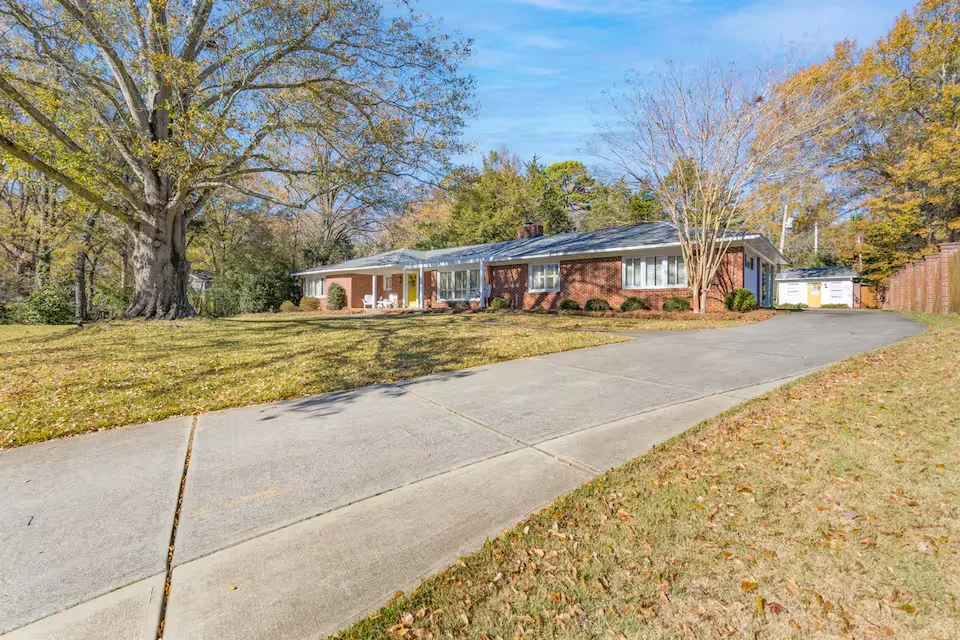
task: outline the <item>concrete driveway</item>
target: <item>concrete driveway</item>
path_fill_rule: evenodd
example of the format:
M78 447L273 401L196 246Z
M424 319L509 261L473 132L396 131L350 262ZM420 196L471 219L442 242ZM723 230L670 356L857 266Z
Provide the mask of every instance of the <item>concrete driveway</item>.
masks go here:
M472 550L563 493L710 416L826 364L918 334L922 326L892 312L810 311L782 316L766 322L721 330L637 333L631 342L539 357L327 395L208 414L28 446L0 453L0 628L5 638L154 638L162 616L165 638L313 638L334 632ZM181 483L185 479L169 571L168 557ZM171 583L167 602L163 596L168 572Z

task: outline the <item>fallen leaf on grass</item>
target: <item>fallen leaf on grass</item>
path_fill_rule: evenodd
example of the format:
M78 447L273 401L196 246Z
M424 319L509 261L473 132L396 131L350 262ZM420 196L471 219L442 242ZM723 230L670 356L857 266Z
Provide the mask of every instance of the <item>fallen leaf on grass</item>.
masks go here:
M747 581L742 581L740 587L745 592L749 592L754 590L758 588L758 583Z
M771 612L775 614L782 614L787 610L782 605L776 602L770 602L766 604L766 608Z

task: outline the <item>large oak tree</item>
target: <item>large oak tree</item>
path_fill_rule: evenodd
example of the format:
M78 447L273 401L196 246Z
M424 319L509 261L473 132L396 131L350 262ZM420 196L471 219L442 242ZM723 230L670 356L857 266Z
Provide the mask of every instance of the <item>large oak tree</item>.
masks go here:
M129 227L134 238L134 293L128 316L174 318L193 315L187 296L186 225L218 190L229 189L282 204L305 208L311 202L288 198L303 191L290 186L302 177L317 176L329 159L319 163L301 150L319 139L340 164L354 162L348 173L370 181L372 175L399 178L442 174L450 157L462 150L459 137L472 95L472 80L459 74L459 65L469 53L469 42L450 37L404 3L384 9L374 0L0 0L0 152L61 184Z

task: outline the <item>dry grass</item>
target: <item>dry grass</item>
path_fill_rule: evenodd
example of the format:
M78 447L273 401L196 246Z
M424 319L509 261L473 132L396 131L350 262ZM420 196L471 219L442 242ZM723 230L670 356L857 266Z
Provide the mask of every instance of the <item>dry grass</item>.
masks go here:
M563 312L555 313L500 310L469 314L471 319L482 322L507 322L553 328L631 331L708 329L728 327L767 320L776 315L776 311L760 310L748 313L724 312L714 312L701 315L690 312L667 313L658 311L612 312Z
M38 336L48 335L56 333L67 332L78 328L73 325L6 325L0 324L0 342Z
M929 318L933 329L906 342L854 358L739 407L568 494L480 550L342 634L342 638L803 638L960 638L960 448L960 318Z
M496 326L465 322L461 316L380 316L365 318L332 318L293 314L285 316L168 322L118 322L78 329L58 329L51 333L29 328L4 328L0 335L0 449L67 435L207 411L345 389L494 362L620 341L625 338L599 333L582 333L513 326Z

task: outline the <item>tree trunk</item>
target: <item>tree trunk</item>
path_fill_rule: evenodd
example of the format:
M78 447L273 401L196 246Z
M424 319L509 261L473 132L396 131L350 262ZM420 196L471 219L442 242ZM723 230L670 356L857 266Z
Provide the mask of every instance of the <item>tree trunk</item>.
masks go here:
M126 246L120 245L119 252L121 260L120 287L122 292L126 293L127 285L127 274L129 270L129 254Z
M87 252L99 212L99 209L89 213L86 219L79 250L77 254L75 266L75 319L77 324L81 324L88 316L89 309L88 304L92 296L92 273L91 275L90 298L86 296L85 281L85 272Z
M98 258L90 260L90 269L88 281L87 309L86 311L88 319L93 316L93 303L95 288L95 276L98 263Z
M75 264L75 321L79 326L83 322L86 316L85 276L85 268L86 256L85 254L86 246L83 242L78 250Z
M125 313L126 318L140 317L148 319L174 319L194 316L195 312L189 302L186 290L190 266L186 258L185 224L181 213L168 213L161 208L151 216L152 224L142 221L135 223L132 230L134 243L132 259L134 287L131 308Z

